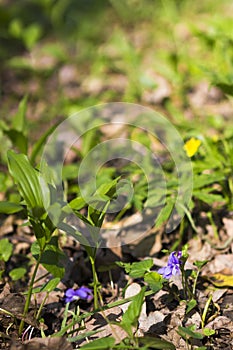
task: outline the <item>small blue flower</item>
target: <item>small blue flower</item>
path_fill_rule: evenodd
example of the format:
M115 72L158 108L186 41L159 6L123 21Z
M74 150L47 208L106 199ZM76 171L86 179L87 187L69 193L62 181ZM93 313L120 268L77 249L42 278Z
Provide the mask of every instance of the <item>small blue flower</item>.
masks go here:
M182 252L180 251L178 252L172 252L169 257L168 261L167 266L160 268L158 271L159 274L163 275L163 278L168 279L170 279L172 276L179 275L181 271L180 270Z
M74 290L71 288L67 290L66 289L65 296L65 301L66 303L71 302L75 300L83 299L88 301L88 302L92 300L93 297L92 290L86 287L83 286L76 290Z

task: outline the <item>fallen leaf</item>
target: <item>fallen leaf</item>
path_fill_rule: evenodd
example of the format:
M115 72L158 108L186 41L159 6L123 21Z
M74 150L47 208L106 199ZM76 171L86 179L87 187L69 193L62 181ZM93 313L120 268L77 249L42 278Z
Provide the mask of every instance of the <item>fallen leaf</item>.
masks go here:
M23 344L13 343L10 349L11 350L51 350L49 349L57 350L61 350L59 349L66 350L72 350L73 348L69 342L64 338L58 337L54 337L52 338L34 338L28 341L25 341Z
M210 276L209 275L208 280L213 284L218 287L233 287L233 275L225 275L221 273L217 273Z

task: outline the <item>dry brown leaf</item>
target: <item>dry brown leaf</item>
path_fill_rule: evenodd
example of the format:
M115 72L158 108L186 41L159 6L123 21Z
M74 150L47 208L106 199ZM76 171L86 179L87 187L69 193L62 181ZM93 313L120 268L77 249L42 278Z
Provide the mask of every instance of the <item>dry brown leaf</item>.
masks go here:
M217 254L214 259L207 264L203 269L202 271L203 275L207 275L208 276L224 271L224 270L229 272L226 273L230 275L233 275L233 254Z
M88 321L85 324L86 331L98 330L99 332L97 336L103 338L111 335L115 338L118 343L124 338L128 335L127 334L122 328L115 324L111 324L111 320L115 322L120 321L121 315L122 315L122 311L120 307L112 307L114 308L97 313Z
M233 323L228 317L222 316L218 316L212 321L207 324L206 323L206 328L208 328L216 330L224 328L227 328L233 335Z
M223 221L226 232L229 237L233 237L233 219L225 218L223 218Z
M199 260L199 261L204 260L209 260L214 256L214 252L212 248L208 242L204 242L203 244L200 237L198 237L191 239L189 242L189 251L188 249L189 255L189 260L192 262Z
M61 350L73 350L73 348L69 342L64 338L58 337L55 337L51 338L34 338L28 341L26 341L22 344L13 343L11 346L10 350Z

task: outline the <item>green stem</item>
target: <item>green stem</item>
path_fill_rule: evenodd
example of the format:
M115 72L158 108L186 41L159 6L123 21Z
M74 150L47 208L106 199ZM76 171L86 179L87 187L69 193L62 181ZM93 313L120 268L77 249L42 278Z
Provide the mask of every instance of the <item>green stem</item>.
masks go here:
M39 319L43 308L45 303L49 296L49 292L47 292L46 295L43 300L41 304L37 313L36 317L37 321Z
M217 239L218 241L219 237L218 234L218 230L213 219L212 213L211 212L207 212L207 216L213 229L214 236L216 240Z
M204 327L206 318L209 307L212 300L212 295L210 295L205 305L201 318L201 326L203 330Z
M181 265L181 269L182 281L182 285L185 293L185 297L189 300L191 300L193 296L188 284L188 279L185 273L184 266Z
M93 280L93 284L94 300L94 308L97 309L99 305L98 300L98 285L99 283L98 278L95 267L95 260L93 256L89 256L92 268Z
M177 248L178 247L180 246L183 240L184 234L185 223L185 219L183 219L180 224L179 234L179 238L178 239L173 245L171 249L171 251L175 251Z
M193 299L195 296L196 290L196 286L200 271L201 270L198 270L196 276L194 280L192 293L193 295Z
M229 177L228 181L229 191L230 189L229 204L230 210L233 209L233 178L231 177Z
M20 337L23 331L24 325L24 320L28 312L30 304L33 288L34 283L37 272L39 267L42 254L42 251L41 251L38 258L30 283L28 292L24 308L23 317L20 323L19 330L19 335Z

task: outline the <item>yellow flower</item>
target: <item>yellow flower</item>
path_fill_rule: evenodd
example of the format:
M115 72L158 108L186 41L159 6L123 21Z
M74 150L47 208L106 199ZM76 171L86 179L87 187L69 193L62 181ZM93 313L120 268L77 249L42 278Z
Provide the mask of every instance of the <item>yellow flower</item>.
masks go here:
M184 146L185 147L183 147L186 152L188 157L193 157L191 156L195 155L199 148L201 144L201 141L200 140L193 137L187 141Z
M218 142L219 140L219 136L217 135L213 135L212 138L213 142Z

